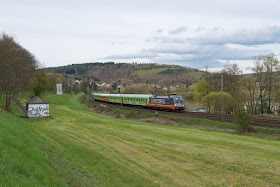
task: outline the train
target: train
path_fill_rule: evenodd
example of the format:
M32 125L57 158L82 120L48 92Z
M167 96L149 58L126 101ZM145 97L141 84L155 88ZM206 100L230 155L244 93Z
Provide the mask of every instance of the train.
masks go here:
M174 94L167 96L157 96L146 94L115 94L97 93L93 93L93 96L94 100L124 105L135 106L140 106L151 109L155 109L171 111L181 111L185 110L184 100L183 97L178 95Z

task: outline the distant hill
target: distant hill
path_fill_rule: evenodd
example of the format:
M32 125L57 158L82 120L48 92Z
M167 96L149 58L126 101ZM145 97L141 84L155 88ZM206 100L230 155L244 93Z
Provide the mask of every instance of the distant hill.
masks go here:
M97 81L109 82L113 82L118 80L122 80L131 81L134 83L156 83L160 81L171 84L179 83L189 85L197 81L202 78L203 72L199 70L180 66L176 65L161 65L155 64L121 63L117 63L111 62L103 63L95 62L97 63L74 64L66 66L45 68L47 72L54 72L58 73L74 75L76 79L81 79L85 77L94 79Z

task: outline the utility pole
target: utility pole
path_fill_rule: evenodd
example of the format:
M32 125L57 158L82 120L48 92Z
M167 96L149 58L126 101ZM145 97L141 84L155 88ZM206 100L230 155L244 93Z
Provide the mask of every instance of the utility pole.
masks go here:
M223 89L223 75L221 75L221 120L224 121L224 104Z
M276 111L275 108L276 110L275 103L275 78L273 70L272 72L272 95L273 93L272 98L272 109L274 118L276 117L275 114L276 116L275 111Z

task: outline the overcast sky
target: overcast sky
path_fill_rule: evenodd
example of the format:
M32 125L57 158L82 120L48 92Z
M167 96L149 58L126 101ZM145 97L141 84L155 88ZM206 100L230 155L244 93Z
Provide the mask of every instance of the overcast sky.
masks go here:
M216 70L229 63L237 63L243 68L252 65L252 56L266 54L272 51L279 56L280 50L280 2L276 0L194 0L104 0L100 1L90 0L48 0L44 1L26 0L0 0L0 31L14 36L18 42L33 53L41 63L48 67L66 65L75 63L98 62L112 61L117 62L153 62L161 64L174 64L201 69L207 66L211 70Z

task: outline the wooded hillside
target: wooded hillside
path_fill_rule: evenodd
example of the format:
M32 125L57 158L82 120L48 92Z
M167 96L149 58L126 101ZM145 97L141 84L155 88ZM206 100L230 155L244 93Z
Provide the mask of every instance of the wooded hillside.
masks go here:
M201 78L203 73L196 69L188 68L176 65L169 65L147 64L139 64L135 63L131 64L127 63L113 63L115 62L100 63L96 63L74 64L66 66L56 67L50 68L46 68L46 72L54 72L58 73L74 75L76 79L81 79L85 77L92 78L96 81L113 82L117 80L128 80L134 83L156 83L159 81L163 81L167 85L181 84L185 84L188 86Z

